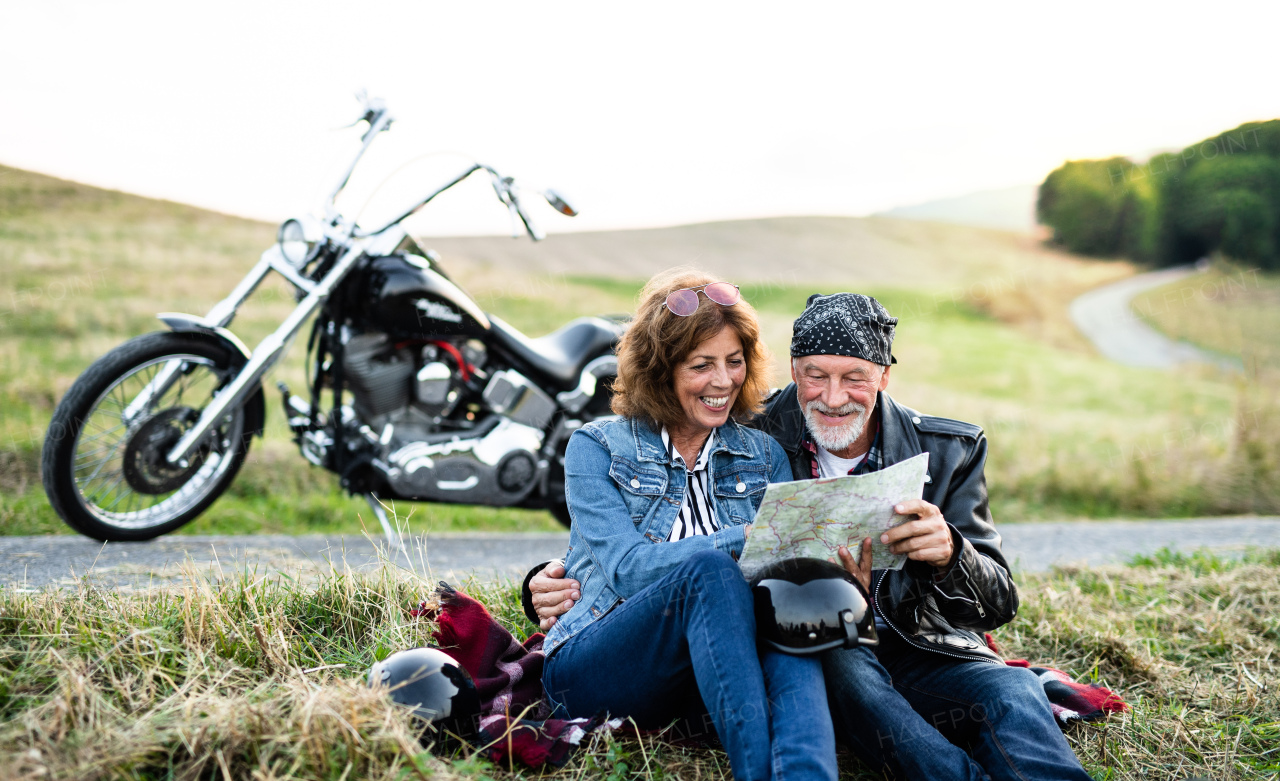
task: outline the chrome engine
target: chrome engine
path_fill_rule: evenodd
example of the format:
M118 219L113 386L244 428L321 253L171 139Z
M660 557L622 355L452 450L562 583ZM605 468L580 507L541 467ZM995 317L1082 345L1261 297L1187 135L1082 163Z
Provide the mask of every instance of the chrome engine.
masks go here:
M389 454L387 461L390 467L386 475L391 486L400 495L455 503L507 505L520 501L532 490L546 461L538 455L543 442L543 432L495 415L496 425L488 426L482 435L452 438L442 442L413 442Z
M395 346L382 334L363 334L352 337L346 345L343 364L355 402L343 421L378 454L373 463L395 493L403 497L457 503L505 506L519 502L533 490L548 467L542 451L546 431L557 409L557 403L539 387L512 369L494 371L491 376L477 369L471 386L462 380L454 355L467 351L463 359L471 367L483 365L485 356L472 346L444 350L431 344L419 347ZM483 390L477 394L475 380L484 380Z

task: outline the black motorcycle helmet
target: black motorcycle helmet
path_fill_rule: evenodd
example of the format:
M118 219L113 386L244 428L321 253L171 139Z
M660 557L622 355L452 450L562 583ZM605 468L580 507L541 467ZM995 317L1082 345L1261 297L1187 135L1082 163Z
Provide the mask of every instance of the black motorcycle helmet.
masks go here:
M421 647L396 652L374 665L369 672L368 686L387 688L393 701L411 707L414 714L438 730L466 739L474 737L478 729L480 701L477 689L470 675L449 655L436 648Z
M859 582L839 565L816 558L793 558L770 564L758 572L752 581L757 629L760 639L776 650L795 655L810 655L838 647L873 646L878 644L869 595Z

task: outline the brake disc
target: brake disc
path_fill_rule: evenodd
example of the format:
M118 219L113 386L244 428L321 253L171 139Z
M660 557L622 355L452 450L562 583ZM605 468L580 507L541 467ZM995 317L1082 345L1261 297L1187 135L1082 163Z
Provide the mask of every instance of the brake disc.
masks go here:
M169 463L165 456L199 417L199 411L189 407L179 406L162 410L148 419L132 434L125 449L123 469L125 479L131 488L143 494L158 495L175 491L188 481L203 465L210 451L208 444L203 444L190 453L184 466Z

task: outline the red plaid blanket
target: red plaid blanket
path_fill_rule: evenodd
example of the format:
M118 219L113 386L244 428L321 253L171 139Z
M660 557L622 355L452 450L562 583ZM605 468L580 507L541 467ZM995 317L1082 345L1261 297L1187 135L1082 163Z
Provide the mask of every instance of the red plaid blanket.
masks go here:
M545 657L542 651L543 633L535 634L522 644L497 622L480 602L442 582L436 592L437 609L424 602L409 614L437 620L438 628L433 637L437 645L448 652L470 674L478 689L482 711L478 726L478 745L492 762L501 763L513 758L528 766L537 767L547 764L561 767L586 735L600 727L617 728L617 721L606 722L603 714L591 719L551 719L543 699L541 676Z
M551 719L542 698L541 676L545 657L542 651L544 635L538 632L522 644L495 620L480 602L442 582L436 592L437 608L424 602L409 614L436 620L439 626L433 637L437 645L446 650L472 677L480 694L482 712L479 724L479 745L490 760L500 764L512 758L530 766L563 765L585 736L597 729L618 729L620 720L606 721L603 714L590 719ZM1061 670L1032 666L1027 660L1006 660L1006 665L1029 668L1041 679L1059 725L1065 727L1074 721L1092 721L1129 708L1118 695L1099 685L1077 683ZM991 634L986 635L987 644L995 653L1000 653Z
M1128 706L1119 695L1100 685L1077 683L1065 672L1052 668L1032 666L1026 659L1005 660L1005 665L1027 668L1035 673L1043 685L1054 715L1060 726L1065 727L1075 721L1094 721L1105 717L1108 713L1128 710ZM987 646L993 651L1002 656L991 634L987 633L985 637Z

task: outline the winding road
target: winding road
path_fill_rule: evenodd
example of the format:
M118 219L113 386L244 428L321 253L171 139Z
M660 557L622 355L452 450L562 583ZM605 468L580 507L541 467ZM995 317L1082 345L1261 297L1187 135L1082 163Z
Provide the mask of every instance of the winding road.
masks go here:
M1195 266L1185 266L1140 274L1090 291L1076 298L1070 305L1070 316L1077 328L1092 341L1102 355L1111 360L1127 366L1154 368L1172 368L1182 363L1193 362L1213 364L1229 370L1240 370L1240 360L1213 354L1185 342L1174 341L1145 322L1131 308L1131 301L1142 293L1199 273Z

